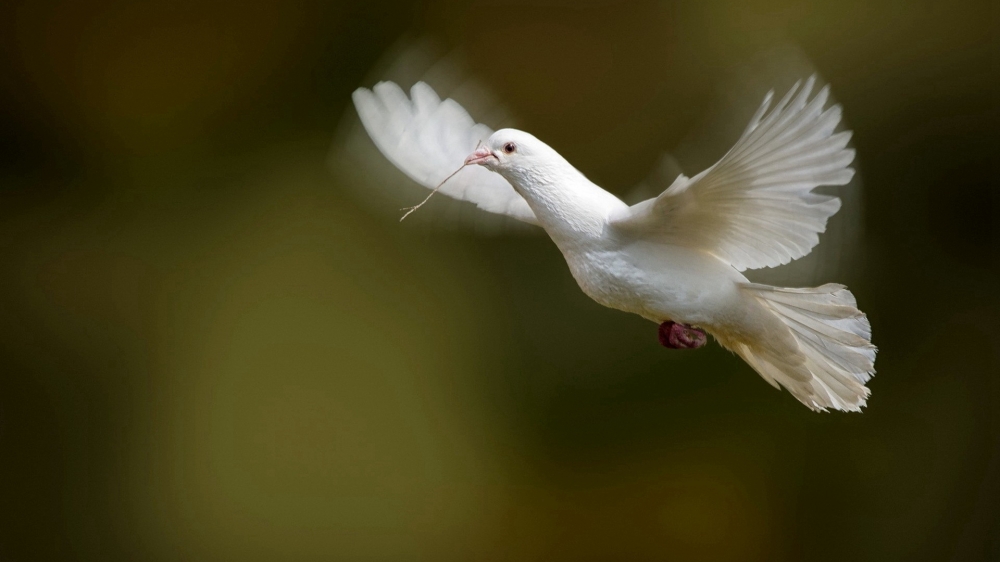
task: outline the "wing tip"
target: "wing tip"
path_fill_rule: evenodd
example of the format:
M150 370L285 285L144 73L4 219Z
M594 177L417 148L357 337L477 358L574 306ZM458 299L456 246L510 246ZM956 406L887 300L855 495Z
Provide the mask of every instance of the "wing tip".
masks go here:
M359 87L351 93L352 100L356 107L361 105L370 103L374 95L372 91L363 87Z
M401 96L406 97L405 93L399 85L391 81L380 81L374 85L372 89L375 95L384 100L387 99L391 96Z
M410 89L410 99L416 104L429 107L439 105L442 100L435 90L425 82L419 81L412 85Z

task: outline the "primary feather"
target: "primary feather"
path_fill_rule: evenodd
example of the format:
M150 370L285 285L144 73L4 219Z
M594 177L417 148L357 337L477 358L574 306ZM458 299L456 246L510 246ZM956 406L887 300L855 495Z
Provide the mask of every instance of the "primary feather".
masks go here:
M667 243L709 251L739 270L778 266L808 254L818 242L818 234L825 230L827 219L840 209L840 201L837 197L812 193L819 185L844 185L851 180L854 171L849 167L855 152L847 148L850 132L832 134L841 117L841 108L836 105L824 110L829 88L824 88L810 100L815 78L810 78L796 96L797 85L768 113L773 94L768 95L733 148L716 164L692 178L681 176L659 196L634 205L612 221L620 228Z

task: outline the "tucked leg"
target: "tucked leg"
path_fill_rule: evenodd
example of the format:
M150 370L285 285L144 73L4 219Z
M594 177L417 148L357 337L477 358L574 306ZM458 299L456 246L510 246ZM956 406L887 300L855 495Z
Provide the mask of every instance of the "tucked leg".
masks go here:
M707 336L705 332L697 328L685 324L681 324L671 321L663 322L659 327L659 340L662 345L671 349L694 349L704 346L707 342Z

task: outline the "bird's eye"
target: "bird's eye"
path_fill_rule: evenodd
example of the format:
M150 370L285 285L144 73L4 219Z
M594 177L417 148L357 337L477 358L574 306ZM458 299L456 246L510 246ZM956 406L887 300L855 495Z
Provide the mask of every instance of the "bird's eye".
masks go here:
M516 150L516 146L513 142L509 142L503 145L503 151L507 154L511 154L515 152Z

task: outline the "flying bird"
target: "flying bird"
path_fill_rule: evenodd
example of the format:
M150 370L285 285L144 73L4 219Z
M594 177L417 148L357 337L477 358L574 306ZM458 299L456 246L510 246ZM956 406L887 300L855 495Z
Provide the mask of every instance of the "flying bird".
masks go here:
M842 202L837 197L812 192L819 185L846 185L854 175L850 131L834 132L842 116L839 104L825 108L830 93L826 86L813 97L815 76L793 88L772 107L773 92L768 94L733 147L714 165L692 177L681 175L660 195L630 206L591 181L551 147L527 132L513 129L494 130L475 122L456 101L440 98L429 85L417 81L408 95L392 81L354 91L353 100L364 128L385 157L417 183L456 199L471 202L487 212L505 215L542 227L560 250L581 290L601 305L639 315L658 324L659 341L668 348L685 349L703 347L710 333L721 345L740 356L773 387L783 387L813 411L860 411L871 392L864 384L874 375L875 347L871 343L871 325L846 286L832 283L813 288L786 288L753 283L742 274L744 270L779 266L809 254Z

